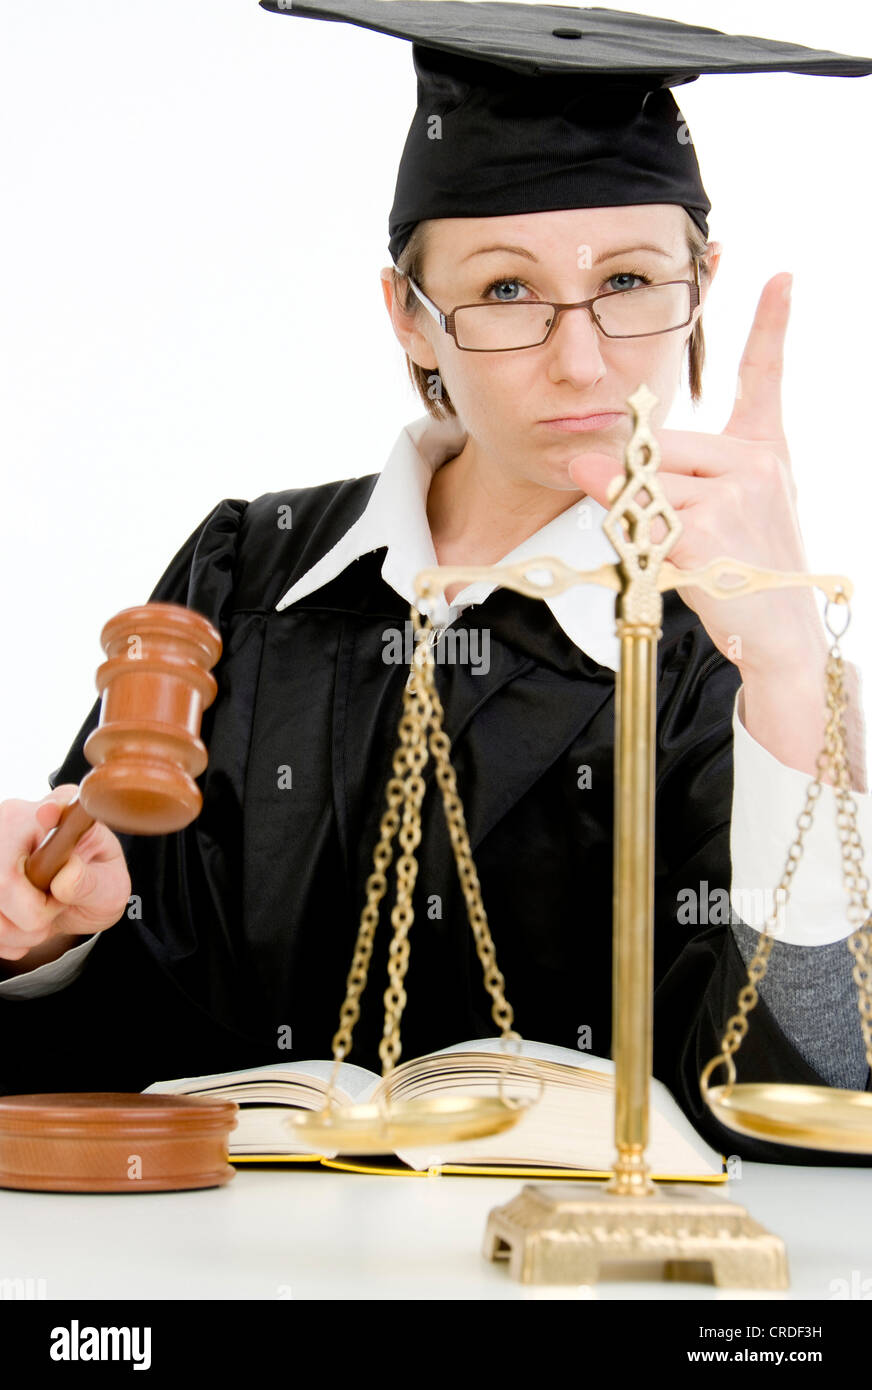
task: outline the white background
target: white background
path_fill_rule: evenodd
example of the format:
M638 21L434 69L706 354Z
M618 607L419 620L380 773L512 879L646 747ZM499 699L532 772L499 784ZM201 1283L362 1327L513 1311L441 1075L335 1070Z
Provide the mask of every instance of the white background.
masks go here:
M179 546L219 500L379 471L402 425L422 414L383 304L378 270L387 263L387 223L398 162L416 97L410 44L354 27L265 13L254 0L41 1L4 7L0 24L0 270L0 394L2 651L0 796L41 797L94 699L100 628L117 610L145 599ZM710 236L724 243L723 262L707 306L705 396L696 412L683 394L667 424L718 434L730 415L739 360L762 286L775 272L793 270L796 281L786 354L785 417L810 568L847 572L858 588L844 654L862 668L872 635L872 550L863 504L869 501L869 335L872 330L872 199L869 157L872 80L769 75L706 77L677 89L712 204ZM872 14L852 0L817 3L728 0L636 0L638 11L858 55L872 55ZM866 675L866 713L872 712L872 677Z

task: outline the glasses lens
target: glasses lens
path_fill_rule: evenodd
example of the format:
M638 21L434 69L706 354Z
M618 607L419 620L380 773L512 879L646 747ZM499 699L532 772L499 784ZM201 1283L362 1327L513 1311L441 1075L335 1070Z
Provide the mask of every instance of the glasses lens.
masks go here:
M497 303L471 306L458 309L455 314L455 329L459 346L479 350L495 350L531 346L543 342L554 314L553 306L545 304L521 302L517 303Z
M455 310L455 328L459 347L478 350L503 350L533 346L544 341L553 318L553 305L525 301L514 303L496 303L463 307ZM690 287L684 283L640 287L598 298L593 307L597 319L606 335L618 337L658 333L682 326L690 319Z
M621 291L597 300L592 308L604 332L612 336L631 336L662 332L684 325L690 317L690 287L683 283L640 287L636 289Z

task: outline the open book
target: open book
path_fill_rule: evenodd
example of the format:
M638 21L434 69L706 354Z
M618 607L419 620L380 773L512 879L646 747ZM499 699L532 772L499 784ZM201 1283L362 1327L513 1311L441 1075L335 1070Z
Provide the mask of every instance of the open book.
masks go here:
M548 1176L607 1176L614 1159L614 1061L553 1045L523 1040L519 1056L537 1059L544 1084L541 1098L507 1131L487 1137L398 1150L392 1158L408 1166L388 1169L361 1161L335 1160L335 1154L306 1154L285 1123L285 1107L322 1108L333 1065L332 1060L303 1061L153 1083L144 1093L191 1094L238 1103L237 1127L230 1133L229 1156L232 1162L319 1160L327 1166L362 1171L401 1171ZM455 1094L496 1096L500 1070L507 1062L496 1037L468 1041L397 1065L388 1079L392 1099L413 1099L448 1091ZM722 1157L695 1131L663 1083L651 1078L648 1159L652 1177L667 1180L726 1181ZM350 1063L339 1064L335 1096L339 1103L365 1103L383 1092L387 1081L370 1071ZM517 1099L534 1098L539 1085L529 1079L529 1066L525 1075L511 1068L504 1077L504 1094Z

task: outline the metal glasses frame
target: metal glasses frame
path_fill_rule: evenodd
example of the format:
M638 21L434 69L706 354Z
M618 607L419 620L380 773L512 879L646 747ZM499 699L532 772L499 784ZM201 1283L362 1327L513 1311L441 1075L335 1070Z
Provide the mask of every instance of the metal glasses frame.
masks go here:
M598 301L633 292L634 290L613 291L574 303L554 303L542 301L543 306L554 309L554 314L544 337L538 343L526 344L519 348L475 348L462 345L458 342L455 324L455 315L460 309L483 307L481 303L459 305L447 313L430 300L412 278L392 265L397 274L408 279L413 291L443 330L452 336L459 350L482 352L516 351L543 345L551 335L562 313L570 309L584 309L588 311L594 324L604 336L614 339L629 339L675 331L689 324L700 301L699 262L694 262L695 281L681 280L654 283L651 288L669 284L684 284L690 288L690 310L687 319L671 328L640 334L609 334L599 321L593 307ZM514 301L526 303L539 301Z

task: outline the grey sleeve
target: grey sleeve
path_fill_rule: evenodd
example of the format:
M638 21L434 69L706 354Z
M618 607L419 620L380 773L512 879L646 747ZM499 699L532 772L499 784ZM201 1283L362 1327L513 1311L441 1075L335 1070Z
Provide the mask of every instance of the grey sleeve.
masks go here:
M854 957L845 939L820 946L806 946L776 940L770 953L767 971L757 990L792 1045L830 1086L862 1091L869 1088L869 1072L859 1014L857 988L853 979ZM730 925L746 966L756 952L761 934L739 919ZM753 1029L753 1012L749 1017L749 1028Z
M57 992L72 983L82 971L87 956L98 939L100 933L96 933L67 951L55 960L47 962L25 973L0 981L0 998L13 998L18 999L33 998Z

